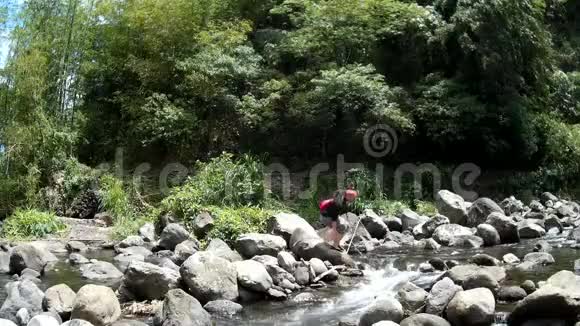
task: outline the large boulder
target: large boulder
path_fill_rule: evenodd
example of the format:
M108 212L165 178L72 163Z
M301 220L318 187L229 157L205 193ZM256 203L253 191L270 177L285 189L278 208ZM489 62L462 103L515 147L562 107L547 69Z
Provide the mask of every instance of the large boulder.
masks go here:
M518 226L516 222L510 217L505 216L505 215L499 212L492 212L487 218L485 223L491 225L496 229L499 234L502 243L515 243L519 242Z
M271 288L273 284L273 280L264 266L264 265L254 260L247 260L234 263L237 273L238 283L245 288L257 292L267 292Z
M145 242L151 242L155 241L156 236L155 235L155 226L151 223L147 223L140 227L138 231L140 236L142 237Z
M410 282L408 282L399 289L397 293L396 298L401 304L403 308L405 316L410 316L420 312L424 309L426 301L428 294L425 290Z
M92 285L84 285L78 292L75 298L71 314L71 319L80 319L85 320L91 323L95 326L104 326L109 325L118 320L121 315L121 311L120 304L112 289L104 286Z
M122 281L124 288L128 290L139 300L151 300L164 298L167 292L172 289L178 288L180 284L180 276L179 272L168 268L164 268L148 263L136 261L129 265L126 271Z
M445 310L448 304L458 291L462 291L462 288L454 283L450 278L446 277L436 283L432 288L428 296L426 301L425 312L429 314L441 316Z
M108 262L100 261L95 261L88 264L84 264L80 266L81 276L86 279L93 280L106 280L117 279L123 277L123 273L117 269L114 265Z
M539 225L528 220L524 220L518 224L518 231L519 237L522 239L537 238L544 236L546 233L545 229L543 228Z
M20 274L24 269L28 268L36 271L42 274L47 264L52 261L56 261L56 257L48 251L29 244L25 244L23 245L19 245L12 249L10 256L9 270L11 274Z
M449 246L453 242L454 238L458 236L473 235L472 231L470 229L457 224L445 224L436 228L433 234L433 239L440 244L445 246Z
M299 216L295 214L283 213L277 213L269 219L268 224L268 229L271 234L278 235L284 238L285 241L289 244L290 239L295 230L300 228L307 231L311 231L315 232L314 228L305 220Z
M224 241L220 239L214 238L210 242L205 251L213 254L214 256L219 257L231 262L241 261L242 259L241 255L237 252L231 249Z
M524 210L524 205L522 201L518 200L513 196L504 199L500 204L505 213L505 214L510 215L518 213L522 213Z
M497 283L501 283L506 277L506 273L504 267L494 266L488 266L466 265L460 265L452 268L447 272L446 276L452 280L459 285L463 285L466 280L471 277L478 274L484 273L490 275Z
M470 249L473 248L478 248L483 247L484 243L483 239L475 235L461 235L453 237L452 241L448 244L450 247L454 247Z
M454 224L465 225L467 218L467 210L466 205L464 199L460 196L447 190L441 190L437 193L435 203L439 213L449 218L449 222Z
M407 230L411 230L416 226L426 221L428 219L424 217L409 209L405 209L400 213L399 218L401 219L402 223L402 227L403 231Z
M7 296L3 304L0 308L0 318L8 319L17 323L16 315L19 309L24 308L34 315L42 312L42 302L44 294L33 281L25 279L17 282L11 282L5 285L5 288Z
M297 262L293 254L289 252L280 252L277 256L278 265L285 270L290 273L294 272L296 268Z
M359 326L370 326L381 321L392 321L398 323L403 319L404 314L402 305L395 299L391 297L384 297L378 299L365 311L361 317L359 322Z
M484 272L480 272L469 276L463 281L462 287L466 290L474 289L479 288L486 288L490 290L495 296L499 290L499 284L497 280L493 276L488 273Z
M517 326L524 325L527 321L531 321L541 319L557 319L564 320L567 325L572 325L577 321L577 317L580 312L580 300L579 293L575 293L553 285L547 284L530 294L516 305L513 311L508 318L508 322L510 326Z
M501 287L497 295L498 301L511 302L516 302L521 300L527 296L527 295L526 291L522 288L518 286L503 286L505 287Z
M64 320L68 320L70 316L75 298L76 298L76 294L68 285L64 284L60 284L52 287L46 290L43 300L42 304L44 311L53 311L58 314Z
M47 315L38 315L34 317L28 322L27 326L59 326L60 322L58 320L51 316Z
M131 247L142 246L144 245L144 241L142 237L134 235L135 236L129 236L121 241L118 246L121 248L127 248Z
M231 317L239 313L243 310L243 306L237 303L231 301L225 300L215 300L208 303L202 307L211 314L223 317Z
M466 226L471 227L476 227L480 224L485 223L488 217L492 213L497 213L504 214L503 209L496 203L492 200L488 198L483 197L476 200L471 206L468 211L468 215L466 223Z
M18 326L18 325L11 321L12 320L4 319L0 318L0 326Z
M178 326L182 325L193 326L212 326L210 313L205 311L199 301L182 290L180 289L172 289L166 295L162 307L157 313L154 319L154 326Z
M383 239L389 230L389 229L383 220L384 219L380 217L373 211L367 208L364 212L361 218L362 223L373 238L379 239Z
M176 246L184 241L188 240L191 236L184 227L179 224L175 223L171 223L164 228L160 236L159 243L159 247L169 250L174 250Z
M403 320L400 324L400 326L451 326L448 321L438 316L424 313L420 313L415 315L414 315Z
M174 255L171 257L175 264L180 265L188 258L199 250L200 243L196 240L187 240L175 246Z
M250 234L244 234L238 237L236 241L236 248L241 255L249 259L257 255L268 255L276 257L278 253L287 248L287 243L282 237L274 235L268 234L248 233Z
M495 299L493 294L489 289L483 288L478 288L456 293L454 297L449 304L446 310L446 314L449 321L454 325L477 326L490 325L494 322L495 306Z
M318 258L324 261L328 261L334 265L346 265L352 267L356 266L355 265L354 261L346 254L337 250L322 240L313 229L311 231L300 228L295 231L290 240L290 246L292 251L297 257L305 260L309 260L313 258Z
M193 223L194 231L196 235L197 236L201 238L205 237L212 229L214 226L214 219L210 213L208 212L202 212L195 216Z
M238 280L236 268L234 264L209 252L197 252L185 261L181 267L180 272L183 282L189 289L193 296L203 303L216 300L223 299L232 301L236 300L239 294L238 289Z
M498 232L492 225L484 223L477 226L477 228L476 235L482 238L484 242L484 246L493 246L501 244L501 240L500 236Z
M121 253L113 258L113 261L120 271L124 273L127 269L130 264L135 261L141 261L141 262L145 261L145 257L141 255L136 255L124 253Z

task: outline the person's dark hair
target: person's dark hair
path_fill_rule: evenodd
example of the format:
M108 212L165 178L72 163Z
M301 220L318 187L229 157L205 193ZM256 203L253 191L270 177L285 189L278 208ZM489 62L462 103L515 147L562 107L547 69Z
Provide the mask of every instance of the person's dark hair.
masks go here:
M343 190L337 190L334 194L333 198L334 198L335 203L340 206L346 205L345 204L345 191Z

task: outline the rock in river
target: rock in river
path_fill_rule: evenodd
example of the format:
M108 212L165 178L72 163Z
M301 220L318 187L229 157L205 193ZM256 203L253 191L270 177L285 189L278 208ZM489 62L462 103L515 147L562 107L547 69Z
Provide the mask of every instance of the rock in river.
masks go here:
M84 285L78 292L73 304L71 316L72 319L82 319L90 322L95 326L104 326L109 325L116 321L121 315L121 311L120 304L112 289L104 286L92 285Z
M470 290L458 292L450 302L446 310L447 318L453 325L472 326L490 325L494 322L495 306L495 299L493 294L489 289L483 288L479 288Z
M232 301L236 300L239 294L238 289L238 280L236 268L234 264L209 252L197 252L185 261L179 270L183 281L187 286L192 294L203 303L216 300L223 299Z

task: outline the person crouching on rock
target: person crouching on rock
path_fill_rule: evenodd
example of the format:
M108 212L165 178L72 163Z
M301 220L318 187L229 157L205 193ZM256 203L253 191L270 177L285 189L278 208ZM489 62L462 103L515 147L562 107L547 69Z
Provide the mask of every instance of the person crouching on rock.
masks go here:
M334 246L338 249L340 249L340 242L345 234L348 230L348 223L340 223L339 216L349 212L350 208L359 194L354 190L340 190L335 192L333 198L327 199L321 202L319 206L320 212L320 222L328 228L327 237L327 241L331 241Z

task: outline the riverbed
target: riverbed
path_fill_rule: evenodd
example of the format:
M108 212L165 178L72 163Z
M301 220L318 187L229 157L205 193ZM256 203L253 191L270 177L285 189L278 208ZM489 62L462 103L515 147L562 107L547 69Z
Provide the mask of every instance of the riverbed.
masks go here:
M409 248L389 249L377 249L369 253L353 256L356 260L364 264L365 268L364 276L359 278L344 278L339 282L322 289L310 289L306 291L313 294L306 300L290 300L281 302L269 301L244 305L244 312L234 319L218 319L216 324L229 326L240 325L337 325L339 320L356 319L377 295L394 294L399 285L412 281L420 286L431 284L432 280L440 276L442 272L426 273L417 272L419 265L435 257L445 260L454 260L463 263L477 253L485 253L500 259L507 253L512 253L521 258L526 254L533 251L533 247L538 240L526 240L516 244L494 246L489 248L469 249L462 249L443 247L437 252ZM579 258L580 252L567 246L559 247L565 237L561 236L544 239L553 245L551 253L555 259L556 263L531 272L517 272L508 270L508 277L506 284L518 285L529 279L535 282L542 281L560 270L574 270L574 261ZM81 278L78 267L72 266L66 261L67 257L60 255L60 261L43 276L40 287L43 291L56 284L65 283L75 291L87 283L107 285L115 288L119 281L103 282L90 281ZM87 258L113 262L114 250L92 250L84 253ZM496 307L498 321L513 309L513 305L498 303ZM0 303L5 299L4 285L12 278L8 275L0 275Z

